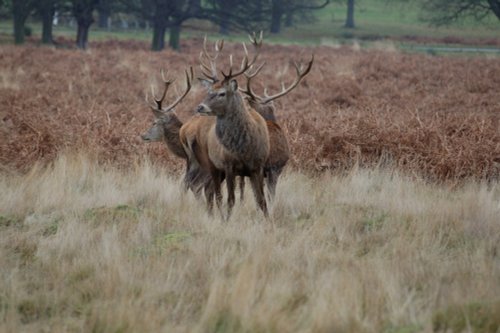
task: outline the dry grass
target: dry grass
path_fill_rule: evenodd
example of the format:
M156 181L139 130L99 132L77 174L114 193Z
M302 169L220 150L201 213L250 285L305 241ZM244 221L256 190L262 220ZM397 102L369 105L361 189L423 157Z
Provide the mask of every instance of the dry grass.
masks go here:
M209 216L190 194L182 195L177 177L150 162L135 160L127 170L110 164L98 164L92 155L61 155L48 167L36 166L25 174L0 175L0 332L374 332L424 332L437 331L498 332L500 313L500 223L500 184L470 182L453 190L404 177L394 171L357 169L344 176L323 175L314 179L294 171L286 174L279 186L270 221L264 221L251 199L237 205L232 219L227 224Z
M390 165L407 173L423 175L432 180L465 181L470 178L481 179L497 179L500 174L500 115L499 111L500 58L436 57L418 54L402 54L384 46L380 50L362 51L347 48L280 46L266 45L261 58L268 63L256 81L256 90L261 92L264 85L272 92L279 88L279 81L291 82L294 74L289 59L306 60L313 51L316 56L312 72L296 90L278 101L278 117L289 138L292 152L291 166L307 172L349 170L353 165L370 166L379 164ZM146 43L113 41L93 44L90 52L29 46L23 47L3 46L0 50L0 105L0 165L2 169L28 170L38 161L52 161L60 151L84 147L94 152L101 161L113 161L123 166L128 165L131 158L142 155L161 163L171 170L180 171L182 164L167 153L162 144L146 145L136 139L149 126L152 118L144 100L150 84L159 78L160 67L170 70L173 77L180 77L183 69L190 65L197 67L201 39L185 41L182 54L172 52L150 53ZM189 118L204 92L198 85L177 110L182 120ZM241 47L227 42L227 50L241 55Z

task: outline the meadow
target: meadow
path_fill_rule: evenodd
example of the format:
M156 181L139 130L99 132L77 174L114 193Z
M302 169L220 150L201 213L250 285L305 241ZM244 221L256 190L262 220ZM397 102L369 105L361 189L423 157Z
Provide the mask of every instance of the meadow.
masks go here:
M2 174L0 198L0 332L378 332L498 332L500 315L499 214L500 186L471 182L454 191L382 169L356 170L345 176L333 176L327 173L313 179L297 171L288 173L282 178L269 221L264 220L251 200L238 204L229 223L209 217L202 205L191 196L180 193L180 180L164 168L139 160L125 171L112 164L99 164L91 157L79 154L59 157L50 167L37 166L26 175L14 177Z
M312 71L294 91L277 101L277 117L289 140L292 156L273 203L269 221L264 219L248 193L227 222L207 215L204 205L180 189L183 162L171 155L163 143L146 144L138 138L154 121L148 105L150 85L159 84L160 69L168 70L179 93L183 88L182 71L190 65L197 68L201 39L184 40L182 52L149 53L146 41L93 41L89 52L24 45L0 47L0 237L0 332L257 332L498 332L500 325L500 220L500 113L500 58L491 57L449 57L401 53L386 43L369 50L346 46L314 47L263 45L261 60L267 63L255 81L255 91L278 91L281 80L289 84L295 75L291 60L307 62L312 52L316 55ZM206 92L197 84L175 112L186 121ZM229 43L224 48L240 59L241 45Z

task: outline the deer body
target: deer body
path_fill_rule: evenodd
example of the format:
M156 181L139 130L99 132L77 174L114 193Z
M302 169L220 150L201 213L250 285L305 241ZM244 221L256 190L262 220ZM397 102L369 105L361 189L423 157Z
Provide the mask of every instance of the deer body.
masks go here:
M269 136L266 122L258 113L253 110L247 110L239 94L231 100L239 100L238 103L231 103L227 105L227 111L222 115L217 116L215 128L208 133L208 147L217 147L217 149L209 149L209 157L216 168L223 169L227 164L231 164L235 170L239 170L244 174L251 171L257 170L264 165L269 155ZM218 141L221 145L215 146Z
M207 140L208 157L212 166L212 176L216 198L219 208L221 200L220 187L221 180L225 175L228 192L228 217L234 205L234 182L236 174L249 176L257 203L267 217L267 206L263 189L264 166L268 158L270 149L269 136L265 120L255 110L248 110L238 90L237 83L234 79L222 85L220 89L210 91L206 99L199 105L197 110L199 113L216 116L216 122L209 130Z
M275 115L275 107L272 101L287 94L296 87L299 83L310 71L314 60L314 55L305 68L294 63L297 76L293 83L287 88L283 85L282 91L274 95L262 97L254 93L251 88L251 79L256 76L263 66L262 64L253 74L245 73L247 80L246 88L241 91L246 95L249 105L259 113L266 121L267 126L271 143L269 156L264 170L267 187L270 193L270 197L273 198L275 194L278 179L290 157L290 152L288 142L282 129L277 122Z
M156 99L153 88L153 94L155 105L151 105L151 109L155 117L153 125L147 132L141 135L142 139L147 142L153 142L164 141L171 152L182 159L186 160L186 170L183 182L185 191L190 189L196 197L199 197L202 189L205 189L205 193L210 192L206 189L212 187L211 182L210 173L200 168L193 159L190 159L184 146L181 137L181 131L184 125L175 113L174 108L187 94L190 91L193 74L192 68L190 72L186 71L186 89L184 93L176 99L173 103L166 107L161 107L168 90L173 80L167 80L162 72L164 87L161 99Z

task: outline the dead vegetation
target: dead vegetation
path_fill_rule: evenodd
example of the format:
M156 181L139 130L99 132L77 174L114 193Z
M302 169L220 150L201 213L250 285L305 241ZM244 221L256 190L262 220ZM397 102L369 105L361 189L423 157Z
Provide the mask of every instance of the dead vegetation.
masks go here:
M256 92L262 92L262 82L273 83L267 88L272 93L280 90L279 81L292 82L294 71L287 68L286 59L308 59L311 53L315 53L315 63L311 73L294 92L276 102L278 120L287 134L291 150L290 166L308 171L345 170L356 164L366 166L389 164L403 171L424 176L432 180L461 180L467 178L487 179L498 178L500 171L500 93L500 58L438 57L420 54L404 54L387 51L357 51L347 48L304 48L296 46L266 46L262 49L262 58L267 64L254 82ZM146 43L113 41L96 43L89 52L28 46L24 47L3 46L0 52L0 164L2 169L27 171L36 161L51 161L62 151L85 149L104 161L111 161L127 167L132 157L145 155L174 171L182 167L181 161L168 153L163 145L146 145L136 138L149 126L151 115L144 100L151 82L160 68L172 69L172 75L181 77L183 67L197 64L202 40L192 40L184 43L182 53L170 52L150 53ZM194 90L178 108L179 117L184 121L190 117L203 94L202 88L194 86ZM226 51L231 52L240 46L229 43Z

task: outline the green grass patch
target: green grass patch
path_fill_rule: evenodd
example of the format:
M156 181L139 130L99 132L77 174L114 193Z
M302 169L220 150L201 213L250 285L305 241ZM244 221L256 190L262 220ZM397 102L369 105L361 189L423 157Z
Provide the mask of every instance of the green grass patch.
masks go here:
M384 329L384 333L415 333L422 332L424 328L420 325L414 324L406 324L408 325L403 325L389 326L385 331Z
M0 228L5 227L21 227L23 224L22 219L19 218L11 215L0 215Z
M96 224L108 224L119 223L120 221L133 220L137 220L139 216L141 211L139 208L126 205L119 205L114 207L101 207L93 208L89 209L84 212L83 217L86 221Z
M432 323L434 332L445 332L458 333L462 332L481 333L497 333L500 328L500 301L490 303L471 303L451 306L443 310L438 312L433 316Z
M192 238L192 234L184 231L180 231L178 232L170 232L156 236L152 242L152 243L138 248L133 251L133 255L137 256L146 257L153 255L163 255L167 253L184 250L187 246L186 241Z

